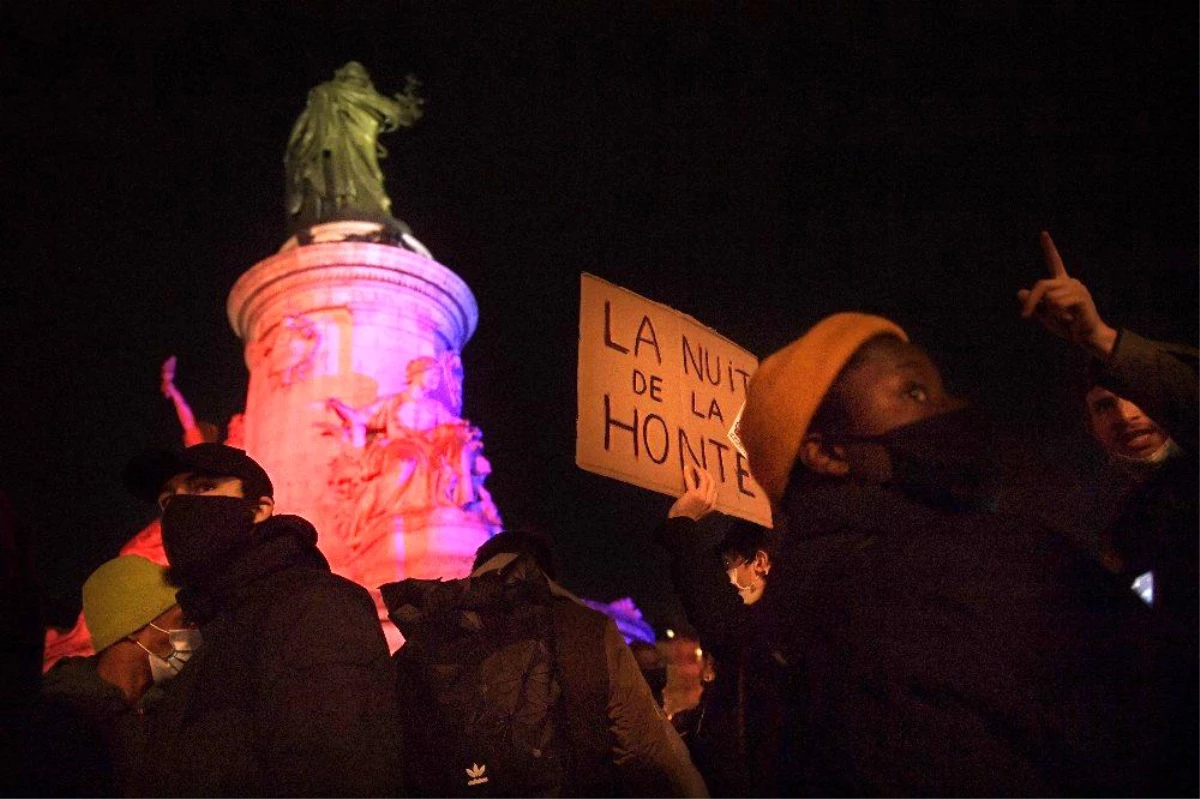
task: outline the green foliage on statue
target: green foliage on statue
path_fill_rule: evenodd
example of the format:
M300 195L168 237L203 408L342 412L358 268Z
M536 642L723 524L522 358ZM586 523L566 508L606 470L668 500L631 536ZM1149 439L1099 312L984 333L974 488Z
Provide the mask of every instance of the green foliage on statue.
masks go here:
M388 97L377 92L365 67L353 60L335 72L335 78L310 90L306 106L291 131L284 160L286 177L286 204L289 232L300 232L320 223L343 220L377 222L394 231L409 232L407 226L392 217L390 199L384 190L379 160L388 154L378 140L379 134L413 125L422 115L423 100L415 93L419 82L409 74L404 92Z

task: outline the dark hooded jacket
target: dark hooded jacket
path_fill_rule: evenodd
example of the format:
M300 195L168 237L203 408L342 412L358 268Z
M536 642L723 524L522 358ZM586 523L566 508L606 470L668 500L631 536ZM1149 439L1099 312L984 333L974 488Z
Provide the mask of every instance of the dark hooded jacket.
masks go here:
M801 795L1127 795L1154 791L1156 733L1152 618L1147 609L1112 576L1059 539L1018 519L994 513L951 510L911 498L896 488L811 478L794 480L782 502L785 544L765 598L773 597L774 641L792 673L790 702L800 725L786 768L790 793Z
M296 795L389 796L397 790L398 752L394 726L394 683L386 644L370 595L359 585L334 574L316 546L316 530L297 516L275 516L255 526L247 545L230 554L209 579L181 590L178 598L187 618L199 624L204 643L168 687L150 722L147 793L154 795L233 796Z

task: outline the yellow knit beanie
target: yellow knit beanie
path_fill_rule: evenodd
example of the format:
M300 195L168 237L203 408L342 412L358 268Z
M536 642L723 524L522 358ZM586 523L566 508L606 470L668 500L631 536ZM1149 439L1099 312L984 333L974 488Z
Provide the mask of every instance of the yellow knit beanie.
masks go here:
M884 318L868 314L847 312L835 314L822 320L801 337L765 359L752 376L739 433L747 452L751 473L775 504L782 499L798 453L812 419L841 370L859 348L870 339L884 334L909 341L901 327Z
M107 561L89 576L83 586L83 613L92 637L93 649L98 653L130 634L140 629L176 604L177 588L167 582L164 568L144 558L133 555L126 555Z

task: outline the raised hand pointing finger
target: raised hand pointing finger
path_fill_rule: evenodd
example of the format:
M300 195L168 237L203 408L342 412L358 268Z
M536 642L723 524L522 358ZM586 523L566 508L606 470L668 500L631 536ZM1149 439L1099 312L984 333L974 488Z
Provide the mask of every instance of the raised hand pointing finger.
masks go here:
M1082 346L1097 358L1108 357L1115 345L1117 333L1101 319L1089 290L1082 282L1068 275L1060 255L1049 233L1043 230L1039 237L1045 263L1051 276L1038 281L1029 289L1023 289L1018 292L1018 299L1022 305L1022 316L1026 318L1035 315L1047 330Z
M1052 278L1067 278L1068 276L1061 258L1051 237L1047 231L1041 231L1040 236L1040 241L1046 265Z

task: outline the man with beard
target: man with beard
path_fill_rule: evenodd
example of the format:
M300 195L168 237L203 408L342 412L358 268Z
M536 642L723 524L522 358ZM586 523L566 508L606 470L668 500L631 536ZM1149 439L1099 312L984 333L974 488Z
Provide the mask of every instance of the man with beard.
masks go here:
M1197 496L1198 410L1200 406L1200 382L1197 378L1197 349L1147 340L1130 331L1113 329L1100 316L1087 286L1068 275L1049 233L1042 232L1041 241L1049 277L1018 293L1024 317L1036 316L1049 331L1076 344L1090 359L1085 403L1089 430L1115 467L1127 476L1134 487L1107 541L1106 564L1127 578L1151 604L1175 611L1190 611L1194 624L1197 607Z
M1048 232L1041 233L1043 256L1050 276L1018 294L1024 317L1036 316L1048 331L1073 343L1089 357L1087 390L1084 398L1088 428L1111 462L1126 478L1129 486L1114 524L1101 535L1101 561L1154 609L1164 627L1161 645L1171 652L1169 670L1177 684L1168 699L1170 711L1178 717L1172 722L1174 754L1167 757L1167 768L1176 775L1179 794L1196 794L1200 735L1197 722L1198 646L1200 570L1198 431L1200 416L1200 381L1197 377L1198 355L1196 348L1148 340L1128 330L1111 328L1101 317L1086 285L1069 275Z
M784 541L761 604L774 622L762 627L767 644L789 671L786 689L796 729L780 765L787 792L796 795L1119 795L1152 792L1154 740L1141 713L1158 688L1141 661L1139 632L1153 624L1148 609L1097 565L1030 523L994 512L998 482L990 438L969 407L946 391L938 368L893 322L876 316L844 312L825 319L796 341L764 360L751 382L741 430L753 475L771 498Z
M205 442L174 456L163 454L135 461L127 472L127 482L137 495L157 499L163 510L162 528L170 579L179 586L178 601L188 619L197 624L206 643L164 693L150 727L145 788L152 795L359 795L388 795L396 789L397 751L394 729L394 685L388 650L368 592L334 573L316 546L317 531L300 516L274 515L273 486L264 469L240 449Z

